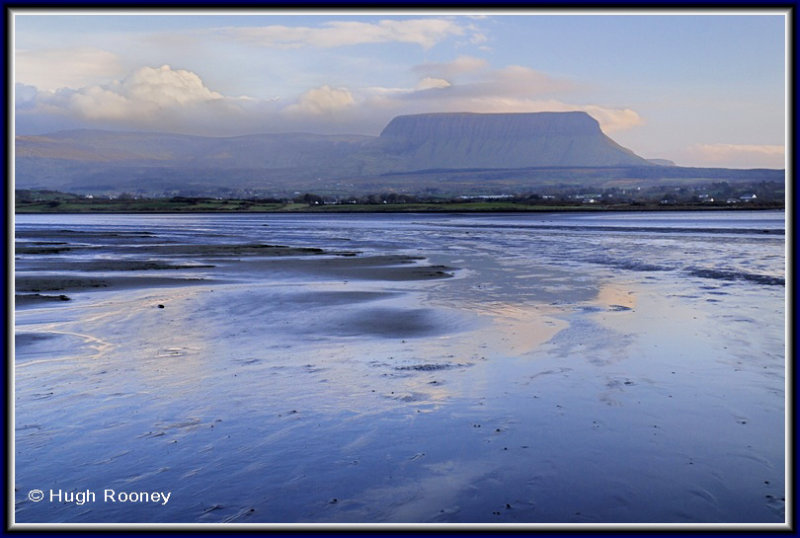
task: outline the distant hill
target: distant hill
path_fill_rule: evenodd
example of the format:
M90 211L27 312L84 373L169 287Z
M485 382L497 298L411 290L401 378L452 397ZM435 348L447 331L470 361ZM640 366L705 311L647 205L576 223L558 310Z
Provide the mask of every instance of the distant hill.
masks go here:
M648 159L648 161L652 164L663 166L676 166L676 163L670 160L664 159Z
M407 170L441 168L451 169L468 168L500 168L600 166L648 166L649 162L620 146L603 134L597 121L584 112L547 112L518 114L487 114L459 113L427 114L395 117L380 134L380 146L388 154L396 157L401 168Z
M601 131L598 122L584 112L549 112L522 114L487 114L455 113L400 116L393 119L378 137L355 135L321 135L302 133L268 134L218 138L159 133L72 130L37 136L17 136L15 143L15 186L19 189L49 189L81 193L117 193L125 191L150 195L172 194L205 195L289 194L296 191L353 193L389 189L411 192L445 188L461 188L457 184L443 185L433 170L446 170L469 179L479 189L482 176L474 170L502 171L510 180L488 187L509 190L529 190L537 185L537 175L522 170L551 169L550 177L563 177L571 169L581 169L575 180L593 184L609 174L602 170L614 168L613 178L626 177L619 169L636 169L636 177L666 177L683 177L680 167L666 166L667 161L649 161L618 145ZM702 169L692 169L690 177L702 176Z
M251 168L279 169L283 168L346 167L345 159L375 137L348 135L320 135L296 133L256 135L220 138L158 133L116 132L93 130L76 130L59 132L41 136L16 136L16 158L26 159L30 158L55 159L74 162L96 162L170 167Z

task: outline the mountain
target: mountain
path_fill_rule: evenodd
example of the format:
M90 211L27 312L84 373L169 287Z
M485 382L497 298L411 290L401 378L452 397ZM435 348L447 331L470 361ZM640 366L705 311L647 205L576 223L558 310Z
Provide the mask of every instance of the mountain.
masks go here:
M17 136L15 142L15 187L19 189L48 189L79 193L108 194L126 191L148 195L176 194L189 195L284 195L299 191L351 194L389 190L412 192L426 190L454 191L465 188L464 180L474 189L529 190L542 182L538 178L573 178L590 186L606 179L653 178L670 171L665 177L700 177L704 174L644 159L605 136L595 119L582 112L549 112L545 113L503 114L446 113L394 117L379 136L323 135L300 133L266 134L231 137L205 137L174 134L85 130L65 131L36 136ZM482 177L507 177L497 184L482 184ZM437 170L449 172L443 176L430 173Z
M349 135L327 136L301 133L269 134L221 138L158 133L118 132L91 130L75 130L36 136L16 136L15 180L17 188L41 188L83 193L139 192L154 195L170 192L194 194L229 194L244 190L271 191L275 185L281 193L286 190L281 183L360 174L360 162L351 157L366 145L374 141L376 137Z
M647 166L649 162L620 146L603 134L597 121L584 112L543 112L545 113L496 114L453 113L400 116L393 119L380 134L381 147L387 154L396 157L399 167L405 170L428 169L556 167Z
M78 162L122 163L170 167L251 168L276 169L298 167L346 167L345 158L375 137L350 135L335 135L329 136L297 133L256 135L220 138L158 133L116 132L92 130L74 130L39 136L16 136L16 152L18 158L46 158Z

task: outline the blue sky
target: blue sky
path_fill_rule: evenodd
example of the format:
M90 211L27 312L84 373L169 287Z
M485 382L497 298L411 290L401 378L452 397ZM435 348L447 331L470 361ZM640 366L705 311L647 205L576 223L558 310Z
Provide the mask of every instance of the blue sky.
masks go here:
M288 131L377 134L394 115L443 111L504 112L584 110L597 119L608 136L646 158L666 158L684 166L783 167L785 156L785 16L780 11L740 12L602 12L596 13L516 11L335 12L314 14L283 11L175 12L67 11L17 10L14 17L16 133L35 134L75 127L162 131L219 136Z

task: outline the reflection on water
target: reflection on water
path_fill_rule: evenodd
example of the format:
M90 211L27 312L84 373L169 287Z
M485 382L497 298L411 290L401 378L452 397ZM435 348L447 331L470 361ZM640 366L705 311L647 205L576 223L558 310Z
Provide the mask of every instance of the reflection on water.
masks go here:
M781 230L782 213L592 215L371 215L20 216L17 245L59 240L63 252L19 251L16 256L16 276L32 289L49 284L70 297L69 302L20 305L16 312L15 428L16 521L91 522L413 522L566 523L637 522L782 522L785 516L785 333L783 236L758 230ZM174 492L167 506L32 503L24 495L31 488L106 489ZM325 249L325 253L298 250L264 253L252 244ZM197 256L170 255L163 245L197 245ZM87 288L80 276L106 282L106 288ZM201 279L179 285L175 277Z
M503 350L503 354L512 356L527 355L552 338L559 332L568 326L568 322L558 317L563 313L561 309L543 306L538 308L524 308L517 305L505 305L493 304L490 309L492 318L492 325L487 343L492 350Z
M614 283L606 283L599 288L596 300L597 303L613 310L617 310L632 309L636 307L636 296L634 291L630 289L630 285L626 286L622 286Z

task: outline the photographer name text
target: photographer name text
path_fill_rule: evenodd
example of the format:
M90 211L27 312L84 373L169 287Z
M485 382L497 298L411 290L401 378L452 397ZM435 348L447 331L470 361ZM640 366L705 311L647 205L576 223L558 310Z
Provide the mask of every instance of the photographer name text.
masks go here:
M164 506L169 502L172 492L149 491L119 491L112 489L105 489L100 493L88 489L80 491L66 491L59 489L55 490L51 489L47 492L37 489L29 491L28 498L35 503L44 500L60 503L73 503L77 505L83 505L87 503L95 503L99 501L107 503L154 504Z

